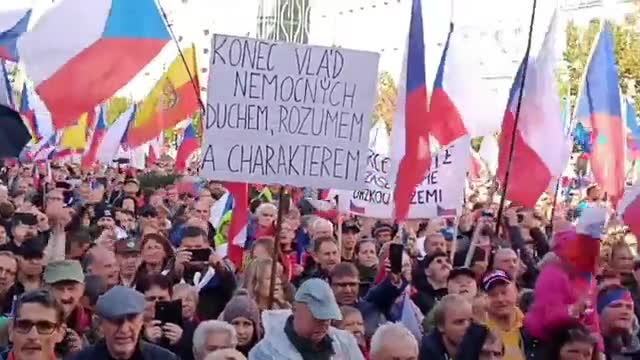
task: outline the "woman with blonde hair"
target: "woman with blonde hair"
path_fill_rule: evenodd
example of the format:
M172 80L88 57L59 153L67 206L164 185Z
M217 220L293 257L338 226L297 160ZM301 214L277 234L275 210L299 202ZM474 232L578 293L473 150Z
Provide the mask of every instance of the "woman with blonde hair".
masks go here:
M245 271L243 285L242 287L246 289L250 297L255 300L260 311L268 310L272 268L272 259L264 258L260 258L254 260ZM277 263L277 273L275 277L274 304L274 309L289 309L291 306L287 299L284 289L289 284L283 284L283 270L282 265Z

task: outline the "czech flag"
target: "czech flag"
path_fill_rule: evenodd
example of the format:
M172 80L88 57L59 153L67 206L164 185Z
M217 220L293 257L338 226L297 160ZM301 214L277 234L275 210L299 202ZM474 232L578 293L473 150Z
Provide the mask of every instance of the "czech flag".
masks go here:
M20 100L20 106L19 111L23 118L32 135L32 138L37 141L41 139L41 135L39 134L34 109L31 107L29 99L29 93L27 88L27 84L25 83L22 90Z
M83 113L91 111L125 85L147 64L156 56L171 38L154 0L60 0L57 5L43 15L33 29L19 38L18 47L21 58L38 94L50 112L55 129L60 129L74 124Z
M18 38L26 32L32 12L30 9L20 9L0 13L0 59L3 59L15 62L20 61L17 45Z
M554 74L558 36L557 15L554 14L540 51L535 58L524 59L514 80L504 118L500 137L497 175L503 187L507 186L506 198L520 206L534 207L541 194L545 192L553 178L560 177L570 157L570 147L565 135L560 103ZM521 92L525 92L520 107L519 119L515 131L518 102ZM527 73L524 88L522 86L525 64ZM510 171L509 184L505 183L507 171ZM511 147L514 153L511 158Z
M407 48L399 87L396 113L394 117L392 162L399 163L395 177L394 199L395 205L395 218L400 221L405 220L408 214L411 197L417 185L422 182L431 165L431 157L429 139L429 122L427 104L427 92L425 70L425 50L421 0L413 0Z
M576 225L576 233L575 244L571 250L575 251L573 258L576 259L576 267L583 272L594 271L593 266L599 257L600 253L600 239L604 236L603 232L607 216L607 209L599 206L587 206L581 213Z
M121 146L123 140L126 135L126 132L135 115L137 105L133 104L114 122L109 126L104 137L99 145L96 156L101 163L106 164L111 164Z
M576 116L585 126L592 129L594 139L591 157L591 168L596 181L615 203L620 199L624 191L625 177L625 153L626 147L625 126L622 116L618 74L615 62L614 43L609 23L605 22L596 40L586 71L585 79L578 100Z
M249 219L249 204L248 183L227 182L224 185L233 199L233 206L230 224L228 231L228 239L226 256L233 262L237 269L241 269L243 260L244 248L247 238L247 227Z
M104 107L101 107L95 127L90 142L89 147L82 157L81 164L81 169L87 169L91 168L96 161L97 157L97 152L104 137L107 129L106 124Z
M200 146L195 129L191 121L185 130L183 139L177 151L175 166L176 171L181 172L185 171L187 166L187 161L192 154L197 150L198 150Z
M627 148L629 156L629 160L638 160L640 157L640 126L638 123L634 106L630 99L625 99L625 103L626 107L625 116L627 132Z
M619 203L618 212L621 216L622 220L636 237L640 237L640 185L636 185L627 190Z
M491 135L499 130L499 125L496 121L494 116L487 115L482 109L486 109L488 100L484 97L489 91L482 79L478 76L479 72L470 60L468 45L458 32L454 31L454 24L450 23L450 29L440 63L437 71L430 103L430 126L429 131L442 147L446 147L461 137L468 135L472 137Z

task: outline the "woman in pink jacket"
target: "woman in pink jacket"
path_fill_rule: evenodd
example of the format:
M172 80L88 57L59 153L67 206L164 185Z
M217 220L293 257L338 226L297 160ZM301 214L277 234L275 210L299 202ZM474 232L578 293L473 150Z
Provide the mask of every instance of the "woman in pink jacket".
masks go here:
M557 232L554 236L553 250L558 259L543 265L535 286L535 298L525 318L525 328L529 335L542 342L548 341L551 335L562 328L581 324L588 328L593 335L598 339L598 351L602 352L604 348L599 329L598 318L595 308L597 292L595 274L600 252L600 240L606 218L606 209L599 207L589 207L584 210L576 226Z

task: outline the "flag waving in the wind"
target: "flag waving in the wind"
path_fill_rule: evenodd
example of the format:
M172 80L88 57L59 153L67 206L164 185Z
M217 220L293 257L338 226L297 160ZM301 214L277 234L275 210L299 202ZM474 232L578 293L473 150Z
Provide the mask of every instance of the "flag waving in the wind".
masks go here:
M469 53L468 44L452 22L435 80L432 95L430 101L430 117L429 132L439 143L443 147L450 145L456 140L467 135L474 137L489 135L499 131L499 125L494 114L490 114L484 110L488 108L487 104L490 100L486 97L491 93L479 75L479 69L475 69Z
M427 103L427 92L425 70L425 52L421 0L413 0L407 47L398 94L397 108L394 117L392 160L399 163L395 179L394 199L395 205L395 219L402 220L407 218L412 195L417 185L421 183L431 164L431 159L428 129L429 125Z
M35 110L31 107L29 99L29 93L27 88L27 84L25 83L22 90L20 98L20 104L19 111L23 118L32 135L33 139L40 140L41 138L37 125L35 113Z
M591 159L591 167L596 181L614 202L620 199L624 191L625 173L625 151L626 147L625 128L622 116L618 74L615 62L614 45L610 25L605 21L596 40L586 71L585 79L578 100L576 114L577 119L593 132L593 139Z
M94 130L92 134L88 149L84 153L81 161L81 165L82 169L88 169L92 167L96 161L97 156L97 152L104 137L107 129L106 124L104 107L101 107L98 116Z
M249 206L248 183L234 183L228 182L223 185L229 192L233 199L233 208L228 232L227 253L227 257L233 262L237 269L241 269L244 252L244 248L247 237L247 228L249 217Z
M175 170L178 172L182 172L186 169L187 165L187 161L192 154L200 147L195 128L192 121L187 127L186 127L182 141L177 151L175 163Z
M536 56L523 60L513 84L507 108L505 112L500 140L499 164L497 174L503 185L507 187L507 199L521 206L534 207L541 194L547 189L553 178L561 175L570 156L570 148L565 136L564 127L561 114L561 107L554 74L558 41L558 22L557 13L554 13L542 46ZM518 122L516 120L518 103L521 92L524 92ZM526 68L526 80L523 89L522 76L524 76L525 62L528 62ZM509 184L505 184L506 174L510 167ZM511 158L511 148L513 144L513 155Z
M17 47L17 42L19 37L24 34L27 30L32 11L31 9L20 9L0 12L0 59L3 59L15 62L19 62L19 55Z
M637 118L635 108L633 104L631 99L625 99L626 108L625 115L625 120L627 131L627 140L628 160L638 160L640 157L640 125Z
M171 38L154 0L62 0L40 18L34 28L20 37L18 47L21 58L38 94L49 110L55 128L60 129L75 123L83 113L91 111L125 85L146 65L157 55Z

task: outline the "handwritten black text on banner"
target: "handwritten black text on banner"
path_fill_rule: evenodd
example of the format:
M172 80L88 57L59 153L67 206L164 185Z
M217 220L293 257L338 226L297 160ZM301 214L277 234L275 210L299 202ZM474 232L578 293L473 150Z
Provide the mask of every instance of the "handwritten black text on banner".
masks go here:
M357 189L363 186L366 167L369 127L376 94L378 54L341 49L272 42L215 34L213 39L207 110L202 151L202 175L211 179L257 183L274 183L323 188Z
M418 187L412 196L409 214L409 218L416 219L455 215L463 203L465 181L470 159L470 147L468 138L462 138L433 157L431 169L429 173ZM390 165L390 158L369 150L368 165L365 177L366 186L359 190L351 191L339 191L339 204L341 212L376 218L391 218L393 213L393 183L387 178Z

